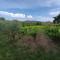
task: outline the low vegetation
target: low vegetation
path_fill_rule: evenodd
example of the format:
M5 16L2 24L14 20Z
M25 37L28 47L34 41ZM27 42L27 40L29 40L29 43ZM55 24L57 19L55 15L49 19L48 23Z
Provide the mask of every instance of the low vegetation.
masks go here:
M0 60L60 60L60 53L59 49L60 51L60 46L57 45L58 44L60 44L60 24L55 24L51 23L47 24L49 23L35 22L22 22L14 20L15 21L8 21L4 19L5 20L0 20ZM56 44L55 46L55 41L56 43ZM3 19L2 17L1 19Z

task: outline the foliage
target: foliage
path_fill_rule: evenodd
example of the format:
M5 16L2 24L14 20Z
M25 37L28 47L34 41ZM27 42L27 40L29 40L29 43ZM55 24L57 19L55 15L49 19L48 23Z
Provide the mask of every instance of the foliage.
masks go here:
M45 30L48 36L55 42L60 42L60 26L54 25L56 26L51 26L49 27Z
M1 17L0 16L0 20L5 21L5 18Z
M29 22L25 21L27 22L22 22L22 26L24 27L25 26L38 26L43 24L40 22Z
M48 33L46 34L50 36L48 37L54 38L58 39L59 36L59 40L60 39L59 35L60 37L60 25L56 26L49 26L51 27L47 26L44 26L39 24L35 25L34 24L36 23L32 23L31 25L31 22L29 26L26 22L26 26L24 21L24 25L23 27L23 23L18 21L0 21L0 60L60 60L60 52L59 51L56 53L52 53L54 52L50 51L46 53L43 48L39 47L36 48L36 50L32 52L31 50L30 52L30 48L32 47L28 46L28 47L24 45L24 43L18 41L23 41L23 40L19 38L22 37L23 39L23 36L28 35L33 36L35 39L35 37L38 31L39 32L43 32L44 31L46 33ZM23 34L22 35L22 36L19 35ZM19 42L19 46L18 44ZM56 37L57 35L57 38Z
M56 23L60 23L60 13L58 16L54 17L54 18L53 22Z

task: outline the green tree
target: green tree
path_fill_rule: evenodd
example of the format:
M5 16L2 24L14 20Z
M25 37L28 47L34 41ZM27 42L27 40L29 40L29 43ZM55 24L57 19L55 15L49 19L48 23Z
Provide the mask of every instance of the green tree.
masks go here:
M0 20L6 21L5 20L5 18L1 17L0 16Z
M53 23L60 23L60 14L55 17L54 18Z
M36 22L36 25L41 25L41 22Z

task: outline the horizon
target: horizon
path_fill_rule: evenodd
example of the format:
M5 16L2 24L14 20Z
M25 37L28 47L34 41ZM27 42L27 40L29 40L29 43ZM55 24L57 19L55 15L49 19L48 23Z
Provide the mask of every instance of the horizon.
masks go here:
M53 17L59 14L60 12L60 0L49 0L51 1L47 0L28 0L30 1L26 0L0 0L0 17L3 17L9 20L18 19L16 20L24 21L28 20L29 21L44 21L42 22L49 21L53 21Z

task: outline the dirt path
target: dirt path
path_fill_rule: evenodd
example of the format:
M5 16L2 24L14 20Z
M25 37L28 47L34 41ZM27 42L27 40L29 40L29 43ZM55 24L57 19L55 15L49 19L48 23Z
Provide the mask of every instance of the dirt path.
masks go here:
M57 47L56 46L48 36L46 36L42 31L41 33L37 33L36 40L36 44L43 47L47 50L47 49L51 50L52 48L53 50Z
M39 33L38 32L35 38L34 38L31 36L24 36L22 39L23 43L27 46L31 46L33 50L34 49L37 47L41 47L40 46L44 48L45 48L46 52L48 50L56 50L56 46L48 36L47 36L42 32Z

